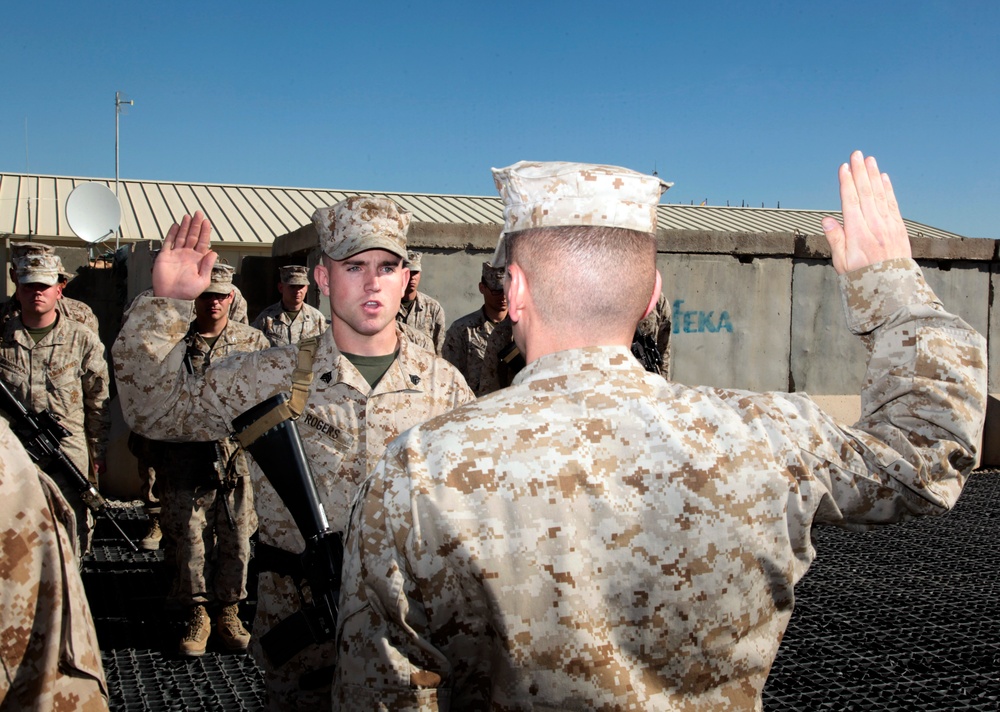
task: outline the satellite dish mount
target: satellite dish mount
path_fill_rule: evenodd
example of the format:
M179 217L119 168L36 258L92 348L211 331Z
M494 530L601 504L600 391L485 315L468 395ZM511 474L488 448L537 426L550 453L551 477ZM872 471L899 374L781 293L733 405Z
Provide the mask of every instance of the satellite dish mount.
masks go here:
M78 185L68 196L66 204L66 216L68 224L75 234L87 243L94 244L101 242L115 235L121 220L121 209L119 201L114 192L103 184L88 182Z

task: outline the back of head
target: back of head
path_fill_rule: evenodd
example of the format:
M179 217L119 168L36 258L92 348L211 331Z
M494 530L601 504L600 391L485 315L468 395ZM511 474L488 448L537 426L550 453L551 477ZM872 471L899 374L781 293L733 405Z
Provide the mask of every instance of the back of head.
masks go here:
M504 203L504 246L507 264L517 264L524 271L540 319L550 328L587 329L596 335L634 329L649 302L655 285L656 210L661 194L671 185L656 178L618 167L591 164L522 162L493 172L495 181Z

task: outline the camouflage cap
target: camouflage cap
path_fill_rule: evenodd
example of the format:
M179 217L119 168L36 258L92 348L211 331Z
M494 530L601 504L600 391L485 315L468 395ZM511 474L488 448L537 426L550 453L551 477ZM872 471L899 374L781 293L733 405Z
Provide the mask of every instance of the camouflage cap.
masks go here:
M30 254L54 254L54 248L50 245L41 243L24 241L10 244L10 256L12 265L18 259Z
M61 261L53 254L39 253L41 254L28 254L15 259L15 271L18 284L40 283L49 286L55 285L61 281L64 273Z
M279 268L279 278L280 282L287 285L300 286L307 286L310 284L308 270L307 266L299 265L287 265Z
M321 208L313 213L312 220L318 232L322 251L334 260L342 260L361 252L372 249L384 249L406 260L406 238L412 215L386 197L365 195L350 197L330 207Z
M648 233L656 232L656 212L660 197L672 184L651 176L620 167L582 163L522 161L506 168L493 170L494 181L504 203L504 234L532 228L570 226L599 226L625 228Z
M505 270L503 267L498 268L493 266L490 262L484 262L482 266L482 272L481 281L487 288L493 291L503 290L503 281Z
M419 273L421 270L422 253L410 250L408 250L404 266L412 272Z
M233 290L234 286L232 282L234 272L234 268L227 264L217 262L212 268L210 285L202 293L207 293L229 295Z

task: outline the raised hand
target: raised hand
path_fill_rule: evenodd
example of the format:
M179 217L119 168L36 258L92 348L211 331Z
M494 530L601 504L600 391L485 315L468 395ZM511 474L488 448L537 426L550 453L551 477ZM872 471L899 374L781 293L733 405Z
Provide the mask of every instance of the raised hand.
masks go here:
M180 224L173 224L164 238L162 248L154 263L152 275L154 296L192 300L203 293L210 283L212 269L218 256L210 248L211 224L201 211L197 211L193 216L185 215Z
M850 163L841 165L839 175L843 220L843 226L833 217L823 218L822 225L831 250L833 265L838 275L889 259L911 256L910 243L888 175L880 172L874 156L865 158L859 150L850 156Z

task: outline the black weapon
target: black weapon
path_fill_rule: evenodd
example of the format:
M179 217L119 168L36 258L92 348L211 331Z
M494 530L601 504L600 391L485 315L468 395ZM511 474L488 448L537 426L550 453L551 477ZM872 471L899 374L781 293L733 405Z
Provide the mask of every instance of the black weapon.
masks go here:
M298 555L282 552L298 559L292 565L278 570L294 577L304 604L302 608L276 625L261 638L261 645L274 666L281 666L309 644L326 642L334 637L337 620L343 550L342 533L332 531L316 488L296 425L285 402L289 400L287 393L280 393L255 406L235 419L232 426L244 448L255 460L291 514L306 542L305 550ZM306 603L299 583L302 578L308 585L311 601ZM258 543L258 552L265 547Z
M215 442L215 450L216 458L214 464L216 475L218 496L221 500L228 525L231 531L236 531L236 524L228 500L228 494L235 488L229 485L235 466L235 454L227 460L220 442Z
M0 379L0 407L12 418L11 429L22 443L31 458L39 468L51 475L61 474L68 477L74 483L83 502L95 515L104 514L135 553L138 549L125 533L108 508L107 502L78 467L63 452L60 441L70 435L69 431L57 421L50 411L44 410L36 414L30 412Z
M637 329L631 346L631 350L633 354L641 364L645 370L650 372L660 374L663 363L663 358L652 335L642 333Z

